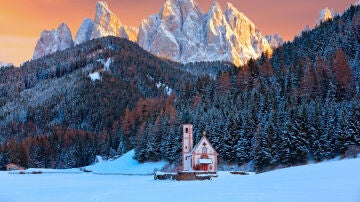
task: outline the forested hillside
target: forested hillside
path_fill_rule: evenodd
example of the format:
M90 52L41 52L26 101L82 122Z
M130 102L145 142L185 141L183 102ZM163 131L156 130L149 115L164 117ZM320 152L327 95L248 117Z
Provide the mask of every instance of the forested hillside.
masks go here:
M122 123L126 109L130 109L143 107L143 113L148 114L164 105L170 87L174 92L180 89L179 83L185 81L195 81L194 77L179 68L179 64L162 60L148 53L132 42L123 39L111 37L91 41L76 47L28 62L19 68L11 67L5 68L0 71L0 139L1 145L0 161L2 166L9 162L13 162L28 167L74 167L87 165L91 163L97 154L107 156L129 150L133 146L128 143L125 147L118 148L122 138ZM98 79L91 79L90 75L98 75Z

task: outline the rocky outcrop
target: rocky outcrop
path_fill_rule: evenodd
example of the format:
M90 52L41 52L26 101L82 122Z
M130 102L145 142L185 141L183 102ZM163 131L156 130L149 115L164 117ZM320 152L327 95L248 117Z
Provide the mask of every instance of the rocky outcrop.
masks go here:
M320 11L320 15L318 20L317 23L318 24L322 23L320 22L325 22L329 20L333 19L334 15L334 12L328 8L327 7L325 8Z
M84 19L76 35L75 40L75 44L80 44L90 40L92 35L92 32L94 27L94 23L91 19L87 18L85 19Z
M55 52L64 50L68 48L73 47L74 43L72 37L71 31L65 23L63 23L56 29L58 30L50 30L52 31L44 30L41 34L40 38L37 42L34 53L33 58L34 59L36 59Z
M75 44L80 44L89 40L103 37L108 36L115 36L125 38L133 41L137 41L137 34L138 32L136 28L129 26L123 25L114 13L109 9L107 4L103 1L99 1L96 5L96 12L94 20L88 19L84 19L84 20L77 33L75 40Z
M277 33L273 34L275 35L267 35L266 38L269 43L270 47L273 49L277 48L278 47L283 45L284 43L283 38Z
M153 15L142 21L139 29L138 44L146 50L156 55L176 61L186 63L200 61L212 61L219 60L232 62L237 65L242 65L247 62L250 58L256 58L260 56L262 52L270 52L272 51L268 42L251 21L242 13L237 10L232 4L228 3L225 11L223 12L218 3L214 2L211 7L209 12L202 13L197 3L193 0L168 0L157 15Z

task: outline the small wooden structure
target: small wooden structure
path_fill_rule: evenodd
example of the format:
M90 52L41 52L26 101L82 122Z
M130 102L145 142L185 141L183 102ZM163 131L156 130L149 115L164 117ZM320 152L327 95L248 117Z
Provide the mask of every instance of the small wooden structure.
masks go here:
M154 179L157 180L171 180L184 181L188 181L201 180L199 181L206 180L210 180L215 177L218 177L216 173L217 172L187 172L169 173L155 172L154 175Z
M9 163L11 164L6 165L6 170L9 171L24 170L25 170L25 168L17 165L13 163Z

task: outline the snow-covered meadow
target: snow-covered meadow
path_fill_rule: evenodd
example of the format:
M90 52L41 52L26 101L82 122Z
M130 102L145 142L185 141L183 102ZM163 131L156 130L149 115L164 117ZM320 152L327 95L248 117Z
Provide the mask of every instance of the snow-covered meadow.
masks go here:
M8 172L0 172L0 202L7 202L39 202L60 201L69 202L74 201L78 202L134 201L243 201L250 202L254 201L275 202L283 201L316 202L322 201L333 202L360 202L360 158L357 159L335 161L279 170L256 175L243 176L239 175L232 175L226 172L219 172L219 177L210 181L155 181L152 176L103 175L88 173L74 173L68 174L64 173L30 174L25 175L15 174L8 174ZM114 172L114 169L125 169L129 166L128 172L133 169L135 173L150 172L153 168L161 165L163 163L142 165L130 160L129 155L125 158L120 158L122 162L104 162L87 168L99 172ZM76 172L79 170L73 169L67 172ZM47 170L53 173L54 170Z

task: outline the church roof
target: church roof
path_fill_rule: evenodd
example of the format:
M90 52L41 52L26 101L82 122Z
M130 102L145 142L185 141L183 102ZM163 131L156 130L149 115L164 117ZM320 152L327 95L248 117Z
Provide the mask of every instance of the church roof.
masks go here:
M195 145L190 153L193 154L198 147L199 147L201 142L204 140L206 141L211 148L215 153L215 155L219 155L218 154L208 139L205 135L204 135L199 142Z

